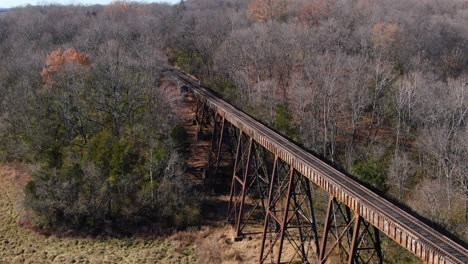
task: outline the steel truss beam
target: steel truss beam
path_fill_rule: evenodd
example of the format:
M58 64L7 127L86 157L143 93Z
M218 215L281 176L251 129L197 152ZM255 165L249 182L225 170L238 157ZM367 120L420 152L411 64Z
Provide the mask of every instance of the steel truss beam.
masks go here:
M206 104L204 100L200 100L197 96L195 111L195 118L194 123L197 127L197 141L204 140L206 133L207 135L207 130L214 127L215 121L215 115L214 111L209 108Z
M379 233L377 229L368 223L364 221L362 217L356 213L352 214L350 209L341 203L332 195L330 195L326 215L319 257L319 263L326 263L326 261L333 258L332 262L353 264L362 263L383 263L383 258L381 250Z
M259 263L290 263L294 261L300 260L304 263L315 263L318 258L319 247L316 224L312 199L312 195L309 181L285 162L276 157L274 162L269 189L269 195L266 210ZM293 253L286 256L283 253L284 243L285 239L288 243L289 247Z
M221 149L223 145L224 128L226 123L224 118L216 113L214 117L214 122L212 134L212 138L210 146L210 152L208 164L209 169L209 173L208 178L215 178L218 172L221 156L224 152L222 153Z
M237 133L237 129L228 122L226 122L224 117L217 114L214 117L212 131L212 138L210 146L210 152L208 164L208 178L211 184L217 184L219 168L222 167L228 166L232 167L234 164L235 154L237 143L238 138Z
M331 195L328 204L321 247L318 241L317 223L315 218L310 181L281 159L275 157L270 175L268 171L268 152L248 135L241 130L237 129L225 121L224 117L205 111L198 111L201 120L212 127L212 137L210 149L209 169L209 178L216 178L220 164L224 160L234 159L234 165L228 210L228 221L235 226L235 239L241 239L243 235L248 234L245 229L249 224L258 223L263 219L264 225L259 263L289 263L299 260L305 263L324 263L329 259L337 257L340 263L383 263L378 230L366 222L357 214L352 214L350 209L339 202ZM283 250L285 240L294 254L284 255ZM205 107L200 104L200 108Z
M265 219L260 261L265 263L269 255L272 262L282 262L282 254L287 255L288 251L283 252L283 243L293 233L288 228L293 215L300 210L292 209L291 202L294 202L295 177L299 172L311 182L330 194L320 248L316 246L319 251L318 263L330 262L364 263L373 262L382 263L379 234L381 232L427 263L467 263L468 256L464 247L439 233L416 218L356 182L311 154L289 142L283 137L219 98L197 80L177 70L172 70L173 75L187 84L197 99L195 123L200 133L206 131L203 123L209 123L205 117L207 106L215 112L225 117L225 122L230 123L232 127L248 133L248 138L242 131L230 134L238 137L232 182L228 217L236 226L236 231L239 236L242 230L244 215L252 205L244 200L251 189L250 160L254 160L251 156L256 142L276 155L275 168L269 183L269 197L265 205ZM282 178L278 176L281 160L293 165L294 169L288 167L282 174ZM295 252L305 262L309 261L301 256L307 255L300 250ZM272 237L267 245L266 236ZM307 241L300 237L297 241ZM223 142L224 138L216 141Z
M259 263L289 263L299 260L303 263L325 263L330 260L334 263L346 263L350 264L365 263L382 263L383 259L380 246L380 241L378 229L368 223L357 213L352 213L350 208L339 202L334 196L330 194L324 225L321 245L319 241L312 197L311 182L286 162L276 156L272 165L273 169L268 170L268 155L273 155L251 137L225 120L225 118L212 110L201 100L197 100L195 121L197 126L197 139L200 140L211 135L208 175L209 180L214 184L220 166L234 163L228 211L228 221L235 226L235 239L241 239L243 235L250 233L244 229L251 224L264 222ZM288 254L284 254L285 244L288 248Z
M263 147L254 142L248 135L240 131L237 143L237 148L235 157L234 170L232 178L230 197L228 209L228 222L233 223L235 227L235 235L236 239L241 239L243 235L248 234L245 229L248 224L257 223L264 219L265 205L269 184L266 152Z

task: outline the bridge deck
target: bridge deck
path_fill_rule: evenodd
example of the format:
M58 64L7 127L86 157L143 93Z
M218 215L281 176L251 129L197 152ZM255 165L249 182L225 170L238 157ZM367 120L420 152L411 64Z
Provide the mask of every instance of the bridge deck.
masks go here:
M291 165L298 171L317 185L334 196L343 203L360 214L363 218L389 237L427 263L458 263L463 264L468 263L468 250L435 230L389 201L373 192L303 149L230 104L218 97L210 90L188 75L177 70L171 72L180 80L188 84L196 96L205 101L208 106L231 123L253 138L258 143Z

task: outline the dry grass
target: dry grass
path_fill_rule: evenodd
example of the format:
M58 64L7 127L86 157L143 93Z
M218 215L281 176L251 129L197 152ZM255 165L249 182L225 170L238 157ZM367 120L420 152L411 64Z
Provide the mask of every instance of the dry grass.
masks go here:
M213 229L208 229L208 231L201 232L196 243L196 251L198 259L198 263L202 264L209 263L224 263L228 264L241 263L255 263L258 261L258 257L260 242L259 237L247 237L242 241L233 243L233 229L229 226L225 226L225 227Z

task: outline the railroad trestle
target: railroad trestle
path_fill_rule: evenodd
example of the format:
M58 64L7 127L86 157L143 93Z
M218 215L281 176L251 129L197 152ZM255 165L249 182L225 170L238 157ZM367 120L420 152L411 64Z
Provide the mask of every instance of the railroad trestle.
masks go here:
M183 81L197 100L195 122L198 127L198 139L210 137L209 167L206 174L208 182L216 182L221 167L228 167L232 169L227 221L233 225L235 241L254 233L261 234L261 244L258 263L289 263L299 261L303 263L383 263L384 258L381 246L381 235L391 239L426 263L468 263L468 252L463 246L446 237L384 198L371 191L354 180L298 146L223 100L193 77L178 70L171 70L178 81ZM317 199L316 190L326 194L328 202ZM318 218L317 206L320 202L325 209ZM289 250L284 250L287 244Z
M355 212L338 201L335 197L331 194L324 222L325 226L321 229L323 233L320 237L314 212L313 192L312 183L290 164L265 148L257 142L246 132L241 128L235 126L227 121L224 116L212 110L204 101L197 98L195 119L198 129L198 140L211 136L210 144L209 167L206 174L208 182L215 183L220 166L232 166L232 176L227 215L227 222L234 226L234 240L241 240L245 235L262 234L261 246L259 254L259 263L289 263L299 260L303 263L325 263L334 250L341 263L382 263L383 259L379 241L379 233L377 229L370 230L369 225ZM288 243L295 253L284 256L283 251L284 243ZM372 234L371 239L372 243L361 246L366 241L365 234ZM263 229L249 229L247 228L263 222ZM360 251L372 251L375 253L364 256ZM369 262L374 258L375 262Z

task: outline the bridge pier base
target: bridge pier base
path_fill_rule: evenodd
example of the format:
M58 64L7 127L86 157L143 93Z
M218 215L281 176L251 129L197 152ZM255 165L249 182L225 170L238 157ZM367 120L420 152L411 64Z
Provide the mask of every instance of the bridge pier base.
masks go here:
M351 209L337 200L334 196L330 194L325 220L319 257L319 263L324 264L328 260L333 258L332 262L353 264L362 263L383 263L383 256L381 251L380 242L379 231L367 222L356 212L352 216Z
M241 239L242 236L249 233L244 229L249 223L258 222L258 218L263 219L268 188L268 176L266 160L267 159L265 150L242 131L240 131L238 138L233 172L228 210L228 222L235 224L235 239Z
M287 263L299 259L304 263L325 263L329 260L341 263L382 263L382 257L379 234L378 230L363 220L361 216L356 213L352 214L351 209L338 201L334 196L330 194L324 225L321 245L319 241L313 203L311 182L289 164L276 156L272 164L271 154L246 133L240 129L229 126L224 117L214 112L210 112L203 102L197 102L197 116L198 130L200 134L211 133L208 177L211 182L218 178L218 171L221 163L228 159L232 160L234 164L232 176L227 221L233 224L235 230L234 241L241 241L246 234L262 233L261 249L259 263ZM246 231L246 227L253 223L263 221L263 232ZM284 254L285 249L289 254Z
M299 258L304 263L315 263L318 257L319 247L311 190L308 180L306 179L290 165L276 157L274 162L269 189L268 202L267 202L259 263L289 263ZM285 245L285 237L288 242L288 252L295 252L286 256L283 252Z

